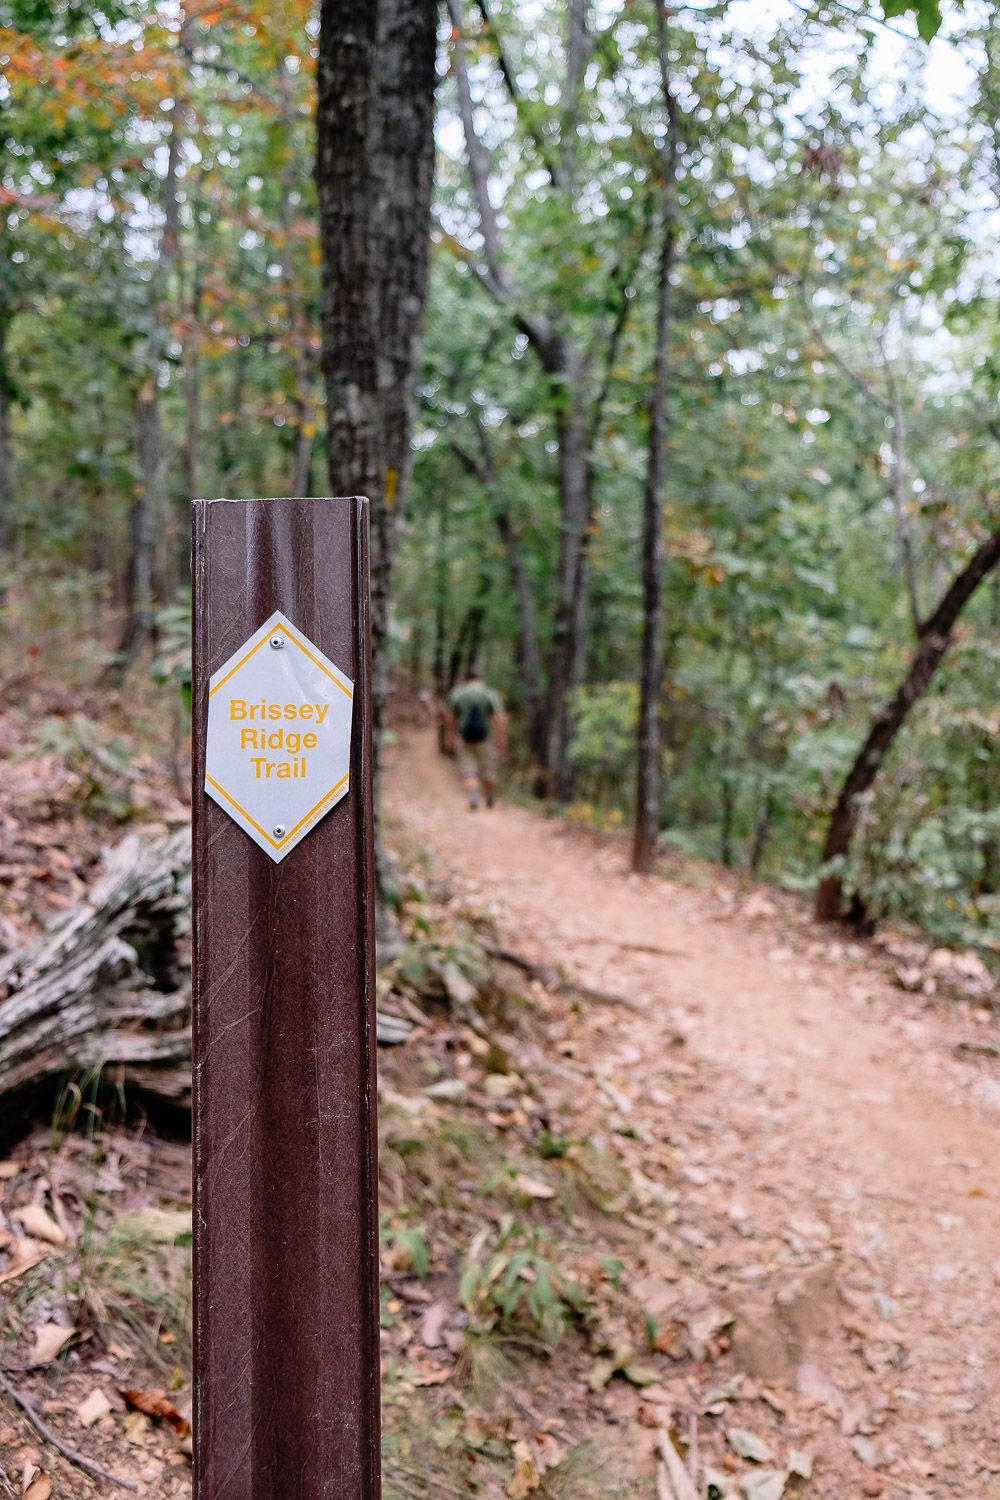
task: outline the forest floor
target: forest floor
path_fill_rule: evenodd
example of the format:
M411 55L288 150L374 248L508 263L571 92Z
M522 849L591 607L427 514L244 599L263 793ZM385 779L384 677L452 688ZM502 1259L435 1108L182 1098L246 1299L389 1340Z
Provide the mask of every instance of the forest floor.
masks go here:
M391 806L410 839L433 850L437 876L448 879L468 907L489 912L503 944L619 1002L581 999L575 1006L535 985L548 1046L533 1045L517 1065L546 1106L550 1131L577 1140L613 1139L645 1201L631 1217L649 1232L624 1275L650 1320L656 1381L651 1388L610 1380L591 1410L650 1476L662 1426L698 1443L702 1460L747 1500L797 1493L847 1500L851 1497L1000 1496L1000 1396L995 1375L1000 1333L1000 1089L991 1009L901 990L891 947L848 943L811 923L800 901L738 886L710 869L678 879L631 876L624 842L594 837L518 805L467 813L455 767L437 755L430 734L411 732L395 752L389 783Z
M380 976L380 1004L415 1021L406 1045L380 1051L385 1500L781 1500L1000 1498L1000 1401L994 1376L1000 1317L1000 1068L994 985L979 964L890 931L865 944L812 924L801 900L668 856L655 879L629 875L626 842L511 803L468 814L454 765L437 754L430 731L406 729L390 754L388 830L404 868L406 952ZM60 1440L131 1482L139 1495L179 1500L190 1495L190 1183L187 1145L103 1115L89 1098L76 1098L71 1123L35 1129L0 1160L0 1368ZM28 722L14 709L0 715L0 740L14 755L0 798L8 920L0 938L12 944L92 882L95 850L118 837L105 804L119 785L110 769L95 792L60 743L26 756ZM102 1500L119 1491L63 1460L0 1389L0 1500ZM123 718L131 821L154 830L185 816L161 761L137 756Z

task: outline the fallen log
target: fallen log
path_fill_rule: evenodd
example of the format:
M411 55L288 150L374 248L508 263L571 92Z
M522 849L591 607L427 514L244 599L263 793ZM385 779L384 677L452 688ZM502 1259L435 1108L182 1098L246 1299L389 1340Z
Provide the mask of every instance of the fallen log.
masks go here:
M0 1098L29 1094L48 1084L102 1070L111 1080L185 1110L191 1103L190 898L191 871L190 833L187 829L152 839L132 834L102 855L102 873L81 903L59 916L45 934L24 948L0 957ZM378 1013L378 1041L386 1045L403 1042L413 1026L405 1017ZM6 1127L15 1125L7 1111Z
M103 872L83 901L57 918L47 932L31 944L0 959L0 1096L28 1090L50 1080L114 1066L126 1083L134 1070L141 1070L144 1086L155 1094L161 1073L167 1086L164 1095L183 1105L190 1103L190 835L186 830L151 840L132 834L102 855Z

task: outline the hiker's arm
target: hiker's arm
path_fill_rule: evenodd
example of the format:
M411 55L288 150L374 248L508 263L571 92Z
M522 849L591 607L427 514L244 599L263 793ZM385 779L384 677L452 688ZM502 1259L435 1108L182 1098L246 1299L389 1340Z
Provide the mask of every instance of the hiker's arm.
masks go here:
M441 749L445 755L454 755L456 750L456 720L454 714L449 707L443 706L440 713Z
M502 710L494 713L492 720L493 736L497 750L500 755L505 755L508 747L508 719L506 713Z

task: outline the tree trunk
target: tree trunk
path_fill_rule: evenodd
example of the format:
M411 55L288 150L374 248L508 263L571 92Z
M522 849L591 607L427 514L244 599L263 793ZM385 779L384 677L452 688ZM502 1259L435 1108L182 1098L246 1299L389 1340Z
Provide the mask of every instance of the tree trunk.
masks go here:
M372 515L371 556L374 674L373 709L377 738L383 726L388 685L388 618L394 563L412 468L412 436L429 272L431 207L435 158L434 127L438 0L380 0L376 41L369 194L377 271L378 343L383 494Z
M282 168L279 213L282 234L279 259L284 287L292 352L293 402L295 413L295 446L290 495L305 497L310 493L310 476L315 427L312 394L312 374L308 323L303 311L295 265L292 256L293 212L292 195L296 178L296 164L293 153L295 119L291 96L289 74L282 72L279 81L282 117L285 133L286 158Z
M7 343L11 317L8 307L0 307L0 560L5 561L13 543L13 506L10 414L13 383L7 370Z
M379 455L379 395L377 345L377 275L369 207L371 182L369 158L377 19L374 0L322 0L318 71L316 180L318 193L320 239L323 261L321 317L329 471L333 493L367 495L374 508L382 503L382 470Z
M665 23L658 10L659 50L664 100L669 121L669 135L662 162L662 237L659 256L654 380L649 406L648 452L644 487L642 555L643 627L637 755L636 806L631 868L640 874L653 872L659 835L660 747L660 701L663 677L663 605L664 537L663 514L666 462L667 406L671 378L670 343L672 320L672 276L676 243L675 183L678 146L676 112L669 81Z
M823 865L846 859L857 827L862 799L876 780L887 753L913 707L925 693L950 644L958 617L979 585L1000 562L1000 527L996 529L954 580L931 616L921 625L919 642L901 685L879 712L842 786L831 815L822 854ZM817 890L815 913L818 920L839 920L844 916L843 877L840 869L823 875Z
M158 585L161 598L169 594L169 532L166 499L161 486L162 460L158 380L163 353L168 340L166 297L167 282L179 250L179 214L178 179L184 108L176 97L170 111L171 125L162 193L163 227L150 285L151 329L144 352L145 376L138 395L137 428L140 486L133 501L130 518L130 555L127 584L127 618L111 672L118 677L135 661L153 632L153 594Z
M140 475L130 508L130 546L126 601L126 622L112 671L117 676L136 659L152 633L153 619L153 535L155 500L159 479L161 447L158 403L153 381L152 388L139 391L136 406L137 440Z
M555 796L566 802L572 797L574 777L570 753L572 737L571 695L584 679L589 583L590 528L593 514L593 480L590 445L590 421L582 359L570 343L560 338L558 342L562 358L550 375L559 406L556 428L559 449L560 547L547 709L548 740L547 767L552 777Z
M543 761L545 751L545 718L542 696L542 669L534 601L518 537L508 512L502 504L494 507L495 524L504 547L514 589L518 623L518 660L523 678L525 713L529 746L535 761Z
M386 699L389 595L399 517L409 476L414 394L428 276L430 208L434 158L433 131L437 6L433 0L370 0L358 7L343 0L323 0L318 74L317 167L323 271L322 331L330 476L334 492L367 494L371 501L373 667L376 758Z

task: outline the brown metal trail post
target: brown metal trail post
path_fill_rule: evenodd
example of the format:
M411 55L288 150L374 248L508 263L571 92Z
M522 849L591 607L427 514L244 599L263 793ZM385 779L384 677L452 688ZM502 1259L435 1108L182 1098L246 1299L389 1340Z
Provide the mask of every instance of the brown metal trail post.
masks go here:
M195 1220L195 1497L200 1500L375 1500L380 1493L375 1078L374 934L367 531L367 502L357 499L274 499L194 503L194 1044Z

